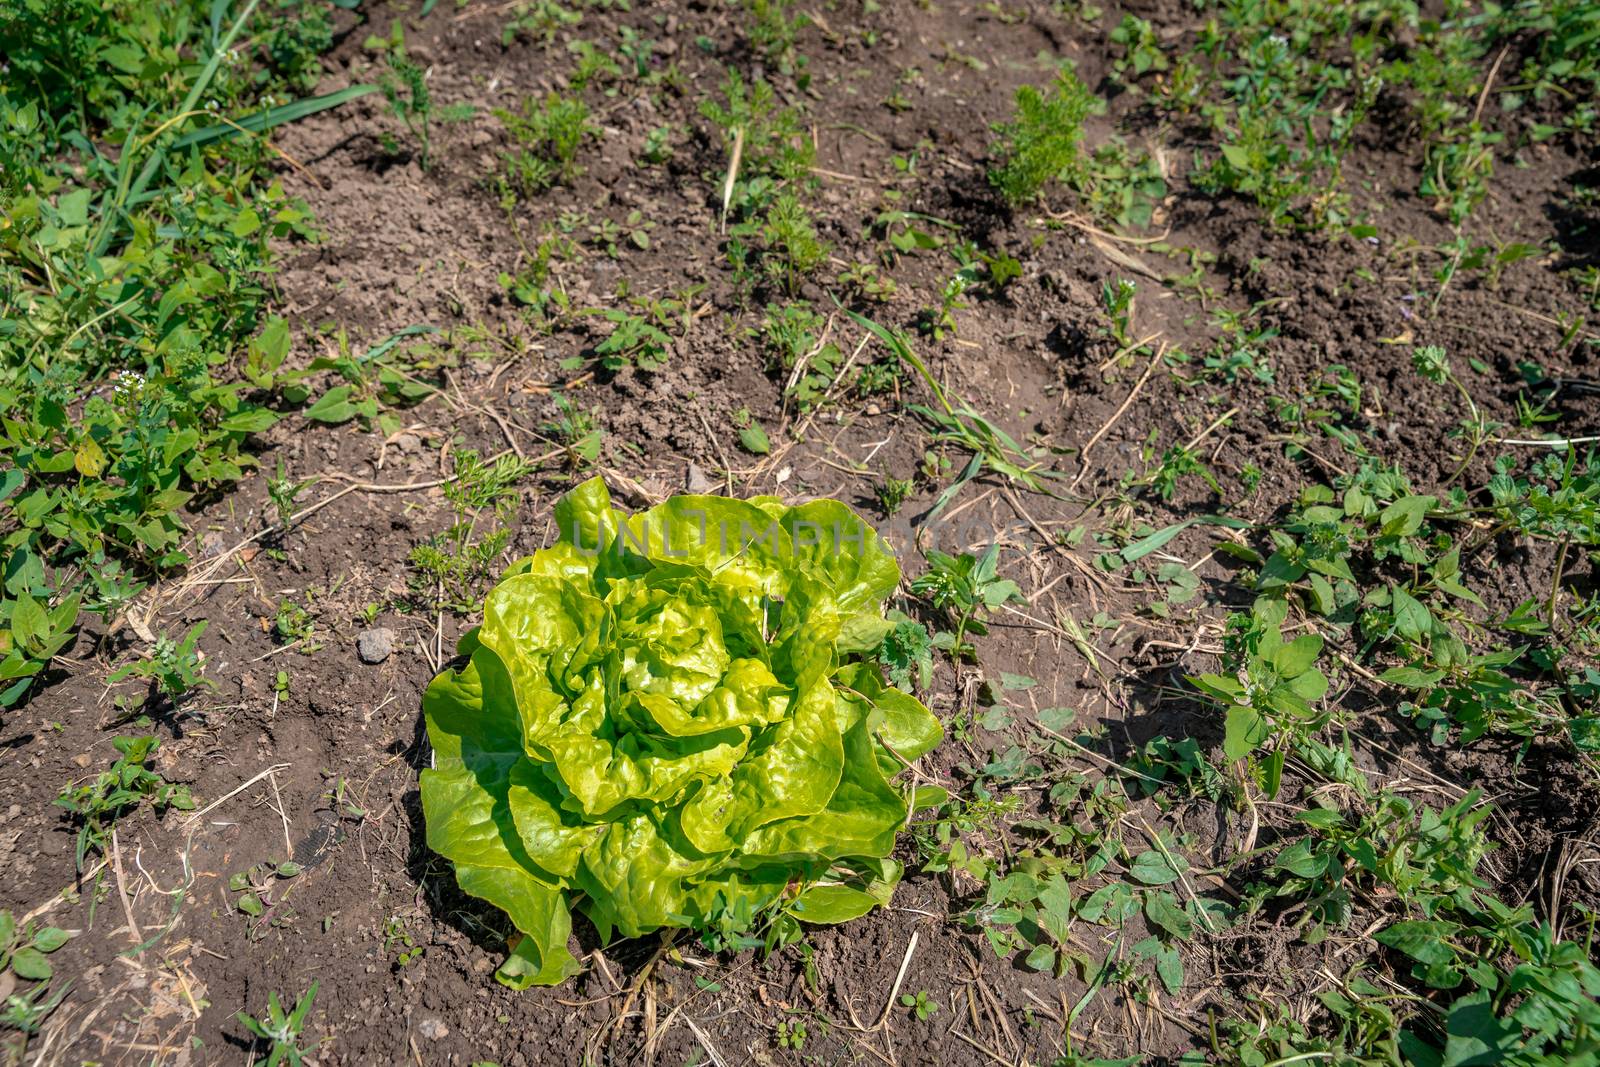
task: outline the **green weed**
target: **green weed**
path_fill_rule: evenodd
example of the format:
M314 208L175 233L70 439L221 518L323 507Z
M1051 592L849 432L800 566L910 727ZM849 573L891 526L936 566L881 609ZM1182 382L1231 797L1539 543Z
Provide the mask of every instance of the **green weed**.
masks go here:
M23 699L45 663L65 645L81 609L110 618L148 580L184 564L182 507L196 494L232 483L249 467L248 440L280 417L264 403L289 342L285 326L265 315L271 244L315 237L307 211L266 174L267 149L261 131L373 90L359 85L322 98L292 99L315 79L317 49L332 42L327 13L251 4L226 21L185 0L107 4L28 1L0 10L0 46L10 73L0 96L0 197L6 204L0 251L0 400L8 416L0 441L0 530L4 530L5 586L0 598L0 676L6 705ZM89 571L111 575L82 593L64 594ZM227 370L248 347L248 381L234 381Z
M300 1047L302 1030L319 988L319 980L313 980L306 993L297 1000L291 1010L285 1011L276 991L269 991L268 1013L262 1020L240 1010L235 1017L254 1038L267 1046L265 1054L255 1061L255 1067L301 1067L312 1050Z
M54 972L48 956L63 946L73 936L68 931L54 926L39 926L30 921L20 927L11 911L0 909L0 976L10 972L19 978L36 982L45 982L52 978Z
M432 612L445 611L468 613L482 598L482 586L497 574L502 555L509 540L510 530L503 525L512 515L519 495L516 485L532 471L531 464L515 456L505 456L486 464L474 450L463 450L454 454L454 477L443 489L454 519L448 528L413 548L408 559L413 572L410 581L414 602ZM487 510L494 519L486 533L477 527Z
M204 620L195 624L177 641L162 632L156 639L148 655L125 664L107 677L107 683L113 685L131 678L145 680L176 708L190 694L201 689L215 689L215 684L204 676L204 658L197 643L209 624Z
M990 181L1010 205L1019 206L1034 201L1051 181L1083 182L1085 170L1081 148L1084 120L1096 109L1099 102L1070 69L1063 69L1049 89L1042 91L1034 86L1022 86L1015 93L1015 118L998 129L1001 138L993 152L998 162L989 170Z
M911 592L924 597L953 623L953 632L934 635L934 645L949 653L955 662L971 657L974 651L965 639L968 634L983 635L987 633L984 617L1006 603L1023 600L1016 582L997 576L999 545L991 545L979 558L966 553L954 556L933 549L925 553L930 569L911 583Z
M568 464L573 470L581 470L594 464L598 459L604 444L604 431L599 422L600 407L582 408L566 394L557 392L551 398L557 409L555 418L541 425L541 432L552 437L566 448Z
M558 183L569 182L582 171L576 159L584 142L598 135L600 130L590 120L589 109L581 98L551 92L542 100L526 98L519 113L503 108L494 111L511 138L515 150L502 154L502 180L511 191L524 198L531 197Z
M86 783L65 788L55 802L66 810L78 825L76 860L80 872L90 851L104 853L115 823L146 803L159 814L170 808L189 811L195 806L186 786L169 783L159 774L147 768L147 762L161 742L154 736L114 738L112 743L119 755L110 768Z
M379 83L394 117L399 120L419 146L418 164L425 171L431 168L431 126L434 116L433 99L427 83L427 72L405 54L403 39L386 55L387 69ZM402 23L396 21L395 34L400 36Z

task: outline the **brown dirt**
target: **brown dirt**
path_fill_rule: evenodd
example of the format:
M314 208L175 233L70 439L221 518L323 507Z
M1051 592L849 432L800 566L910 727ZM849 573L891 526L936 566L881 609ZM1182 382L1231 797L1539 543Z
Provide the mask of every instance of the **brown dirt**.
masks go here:
M403 601L409 549L448 521L438 490L350 493L285 537L197 582L173 581L117 632L80 635L54 686L0 723L0 905L86 931L55 957L61 973L79 975L41 1062L236 1063L245 1058L238 1009L260 1010L268 991L322 986L306 1033L330 1038L318 1062L524 1065L595 1062L800 1063L772 1040L778 1020L810 1019L804 1056L822 1063L1048 1061L1061 1052L1055 1014L1084 994L1082 974L1056 980L993 957L977 931L945 919L970 905L943 876L910 874L890 910L809 938L814 954L713 957L686 940L658 958L657 943L617 944L568 986L513 994L493 982L505 924L457 892L448 867L423 846L416 772L427 763L417 696L468 621L383 610L376 620L399 634L388 662L364 666L354 652L362 606ZM1428 314L1416 294L1431 265L1405 250L1449 236L1393 159L1410 137L1397 107L1356 152L1383 235L1377 242L1273 233L1249 204L1200 196L1174 174L1168 243L1216 254L1204 278L1223 307L1270 303L1275 382L1189 387L1158 373L1093 451L1081 491L1113 489L1153 429L1164 444L1193 437L1233 405L1241 414L1207 438L1206 462L1228 479L1253 463L1265 477L1239 515L1264 519L1341 457L1285 461L1266 396L1303 387L1336 361L1360 374L1368 448L1431 487L1453 471L1456 394L1413 373L1403 335L1487 365L1470 380L1487 417L1514 427L1520 361L1579 376L1594 368L1551 320L1582 305L1561 269L1595 252L1557 226L1569 182L1596 164L1594 145L1537 145L1521 169L1503 161L1483 214L1501 240L1568 240L1564 251L1512 265L1496 287L1460 280ZM598 336L531 331L496 280L520 255L490 187L504 134L488 110L561 85L572 62L563 42L501 44L498 5L440 6L426 20L406 16L413 56L431 65L435 99L479 106L478 118L436 127L435 170L383 147L394 127L377 95L283 131L284 182L313 206L327 240L288 250L276 283L305 361L329 343L317 327L332 322L366 343L411 324L484 324L502 341L454 345L446 391L400 415L406 430L393 436L286 421L262 438L262 465L322 478L307 500L354 481L396 485L439 478L453 450L540 452L562 360L587 353ZM886 1L875 14L829 9L802 36L823 179L817 214L841 265L876 254L867 230L890 183L906 190L905 207L962 223L982 244L1017 254L1025 273L1004 295L959 312L959 339L919 342L942 381L1013 432L1058 449L1061 470L1121 403L1143 366L1109 369L1097 291L1126 269L1070 228L1035 244L1029 220L1006 213L983 181L990 124L1007 116L1014 87L1047 76L1038 55L1072 57L1091 86L1106 69L1105 15L1094 29L1042 11L1012 25L976 4ZM633 13L589 11L580 35L593 39L638 26L682 69L687 92L599 105L605 134L576 182L523 211L525 226L572 209L620 221L636 209L655 223L649 249L586 257L562 275L575 304L608 303L619 279L652 296L703 283L706 308L660 373L625 371L572 393L602 411L607 468L650 497L682 489L690 465L730 476L736 494L834 495L870 510L876 473L910 476L927 444L923 429L893 402L845 404L817 419L793 446L781 443L797 425L747 328L758 316L726 272L715 229L724 155L694 107L730 61L754 65L723 5L638 3ZM1008 528L1007 566L1048 619L1105 612L1125 623L1098 643L1122 679L1108 687L1059 631L1005 618L979 646L983 675L1018 672L1040 680L1018 709L1072 705L1114 759L1154 734L1220 740L1214 715L1171 694L1182 674L1210 667L1223 613L1241 597L1221 559L1202 564L1203 594L1169 621L1133 613L1154 594L1115 575L1087 578L1096 549L1044 550L1032 525L1071 530L1085 502L1029 495L1019 516L1003 484L983 478L957 500L972 545ZM62 785L108 763L112 704L102 680L150 628L175 631L203 619L211 691L156 719L161 770L208 805L269 768L273 772L201 817L141 815L122 825L109 864L87 879L74 875L72 830L51 803ZM1591 825L1599 794L1544 748L1441 752L1347 678L1375 772L1484 787L1498 804L1495 874L1508 896L1541 895L1547 860ZM1174 1057L1204 1043L1205 1005L1255 989L1299 989L1323 952L1264 922L1233 939L1183 949L1195 986L1154 1006L1104 992L1073 1027L1097 1055ZM1208 318L1193 298L1141 277L1136 329L1203 352ZM262 477L194 517L202 561L260 530L269 516ZM1493 611L1539 591L1551 561L1519 549L1474 562ZM1142 815L1192 835L1194 855L1225 858L1242 833L1232 816L1202 802ZM261 920L239 914L229 876L290 854L305 866ZM897 265L898 297L874 315L903 325L936 296L951 261L930 252ZM551 467L528 485L509 555L536 549L569 474ZM929 774L959 779L1012 741L980 729L930 756ZM390 24L384 11L348 31L328 61L324 91L369 77L360 39ZM283 648L268 631L279 600L312 597L320 647ZM929 702L947 722L973 709L979 685L941 665ZM761 463L735 449L729 415L743 407L765 424L782 454ZM927 990L942 1010L922 1023L897 1006L877 1029L913 935L901 991ZM1217 507L1193 479L1147 519L1156 526ZM886 528L905 561L917 559L909 522L933 504L926 484ZM676 155L664 169L635 166L647 130L672 123ZM1600 404L1573 395L1558 425L1576 435L1600 427ZM1193 29L1189 4L1138 5L1163 28ZM1186 561L1207 555L1213 534L1195 527L1166 548ZM880 106L903 67L921 68L901 114ZM893 176L886 157L922 145L916 179ZM1159 276L1186 273L1181 260L1134 248ZM1600 889L1581 867L1566 892L1593 906ZM422 952L407 965L387 931L403 930ZM1091 927L1081 947L1098 958L1117 947ZM1180 131L1164 149L1176 161L1193 150ZM1490 472L1484 455L1463 480L1480 486ZM290 674L288 695L274 699L277 671Z

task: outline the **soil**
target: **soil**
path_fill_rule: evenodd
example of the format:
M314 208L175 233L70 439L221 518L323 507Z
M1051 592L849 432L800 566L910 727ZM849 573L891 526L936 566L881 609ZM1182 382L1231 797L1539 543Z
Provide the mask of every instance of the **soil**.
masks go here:
M717 235L724 150L695 107L732 62L760 72L731 6L637 3L592 10L552 41L502 41L503 4L343 13L322 92L372 77L363 39L401 17L439 105L474 104L475 118L436 124L430 171L405 148L379 94L280 130L284 185L313 208L326 240L286 248L275 284L304 362L334 346L328 323L365 345L417 323L448 330L442 391L400 414L396 433L286 420L259 440L261 467L319 479L306 502L360 484L282 537L231 550L272 521L262 474L193 515L195 565L110 631L86 629L40 696L0 720L0 906L83 931L52 958L75 987L30 1051L40 1063L242 1063L250 1044L234 1013L320 983L307 1027L321 1064L797 1063L1041 1063L1063 1054L1060 1019L1088 990L1082 969L1056 978L995 957L966 913L972 887L913 867L888 910L808 936L809 952L713 955L688 938L597 946L592 929L576 932L588 970L560 988L512 993L491 977L505 950L505 921L457 892L449 867L424 846L416 777L428 760L418 696L472 619L405 612L409 552L450 520L437 481L458 452L545 454L557 387L597 412L608 441L600 466L628 505L659 499L703 476L735 495L838 496L874 516L914 572L917 528L939 491L926 481L893 519L880 514L871 489L882 474L911 478L929 445L927 429L893 397L853 400L799 418L751 332L763 301L737 289ZM1015 435L1049 447L1074 492L1026 495L986 475L964 489L932 536L946 550L1001 540L1032 617L1001 616L960 678L942 663L926 698L946 723L972 714L1002 671L1036 678L1036 688L1006 695L1023 721L1039 708L1070 706L1099 749L1074 770L1095 777L1153 735L1220 743L1216 715L1173 694L1184 674L1214 668L1222 616L1243 597L1209 527L1190 527L1163 551L1197 566L1202 595L1166 620L1141 612L1153 589L1094 569L1094 540L1049 548L1038 535L1118 523L1084 504L1116 489L1153 434L1164 445L1197 438L1219 478L1258 468L1260 488L1233 513L1265 520L1348 460L1309 448L1290 461L1268 397L1299 394L1337 363L1359 376L1367 447L1431 492L1456 471L1460 396L1412 371L1411 343L1444 345L1489 421L1515 428L1524 362L1552 377L1593 377L1592 348L1562 329L1585 301L1567 269L1595 261L1594 231L1562 205L1597 162L1595 142L1560 140L1504 152L1483 217L1498 240L1544 243L1556 250L1509 265L1496 283L1462 277L1432 305L1431 250L1452 235L1415 189L1415 135L1403 106L1382 108L1347 168L1381 236L1332 238L1269 230L1254 204L1199 194L1184 179L1198 139L1165 130L1171 192L1156 221L1169 247L1206 252L1205 295L1154 280L1188 274L1187 261L1006 210L984 180L992 125L1009 117L1013 92L1068 57L1091 87L1109 71L1111 7L1093 27L1047 10L889 0L821 7L800 37L810 85L767 71L816 121L819 228L838 269L878 254L870 229L888 187L904 190L903 207L960 224L980 246L1010 251L1024 271L1000 296L970 300L954 337L916 341L943 384ZM497 280L523 256L490 182L507 139L490 111L567 84L570 39L614 39L620 26L637 27L682 74L682 92L595 98L604 136L582 155L583 175L517 211L525 233L567 211L652 221L648 245L563 266L574 306L614 305L617 284L656 298L699 285L694 322L661 370L579 376L603 330L537 333ZM1559 908L1600 905L1600 881L1580 864L1547 901L1549 870L1592 824L1600 793L1554 748L1435 748L1358 676L1345 675L1343 700L1369 770L1439 806L1477 786L1497 805L1490 873L1503 897ZM1208 1044L1207 1008L1261 992L1301 998L1335 946L1304 944L1268 916L1227 938L1184 945L1184 994L1140 1002L1108 988L1072 1024L1083 1050L1166 1062ZM1274 381L1195 386L1110 359L1100 285L1136 274L1135 331L1196 354L1207 348L1211 309L1264 305ZM113 735L158 734L157 770L190 788L203 810L124 820L107 857L75 871L73 827L52 803L63 785L108 765ZM151 726L119 725L106 675L154 634L203 622L210 690L156 710ZM1495 613L1548 590L1549 554L1519 544L1469 560L1469 577ZM1227 859L1244 835L1236 817L1199 798L1136 815L1189 835L1194 856ZM896 263L897 296L871 314L902 326L936 299L952 260L929 252ZM516 511L507 558L539 548L571 471L546 461ZM928 776L960 782L1016 740L976 727L926 758ZM288 857L304 872L276 879L259 918L240 913L231 876ZM1140 516L1154 528L1217 509L1207 487L1192 478ZM1132 4L1168 41L1194 31L1202 18L1177 0ZM1600 433L1600 405L1591 393L1559 396L1561 433ZM313 608L315 640L285 645L272 626L285 597ZM1057 623L1102 614L1123 622L1099 635L1092 663ZM741 452L730 426L743 408L770 432L774 455ZM395 650L376 665L357 657L359 632L389 627ZM670 163L637 165L649 130L674 128ZM807 1019L804 1051L778 1048L777 1023ZM1113 934L1084 927L1085 957L1118 952ZM921 1021L896 998L922 989L941 1009ZM1488 453L1469 462L1458 484L1481 487L1492 472ZM1090 140L1137 108L1118 96ZM916 151L914 175L893 172L888 157ZM1236 869L1215 890L1235 893L1250 873ZM910 107L881 105L898 86ZM1588 563L1569 580L1591 589Z

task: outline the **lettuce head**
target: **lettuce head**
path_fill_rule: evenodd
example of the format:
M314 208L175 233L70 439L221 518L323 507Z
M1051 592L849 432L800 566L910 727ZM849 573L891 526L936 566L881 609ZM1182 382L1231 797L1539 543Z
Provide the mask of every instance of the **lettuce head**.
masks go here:
M567 947L573 908L588 916L603 940L677 926L706 931L760 916L817 923L847 921L886 901L901 871L890 855L909 814L908 793L894 776L941 740L939 723L917 699L887 685L866 657L889 631L882 604L899 582L899 568L883 540L846 505L827 499L789 508L774 498L679 496L631 517L616 510L598 477L576 487L556 506L557 542L512 566L486 599L483 622L459 642L462 664L437 676L424 695L424 711L435 764L420 775L427 843L453 864L461 889L504 910L520 934L498 976L509 985L557 984L578 969Z

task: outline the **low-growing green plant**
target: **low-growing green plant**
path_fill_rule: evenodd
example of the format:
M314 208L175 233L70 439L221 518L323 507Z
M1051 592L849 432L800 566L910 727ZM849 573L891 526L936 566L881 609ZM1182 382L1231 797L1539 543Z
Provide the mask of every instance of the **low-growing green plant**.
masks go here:
M934 640L925 626L897 612L891 612L889 617L895 626L885 637L878 654L878 662L893 685L908 692L916 688L926 690L932 681Z
M70 990L70 983L56 984L42 983L24 992L9 994L0 1010L0 1028L19 1031L22 1036L21 1044L11 1044L6 1047L7 1056L22 1057L26 1051L28 1038L39 1031L45 1020L62 1002Z
M882 272L876 264L868 262L854 264L840 273L836 280L843 291L859 300L886 304L896 296L897 287L892 277Z
M519 934L498 976L512 986L559 983L577 968L566 946L572 909L582 910L605 940L679 926L717 937L717 944L785 943L799 934L795 923L848 921L885 902L901 871L889 855L909 813L908 797L890 778L940 740L939 724L917 700L883 684L868 656L890 630L880 604L899 582L899 569L878 535L842 504L824 499L789 509L773 498L677 497L631 518L613 510L605 485L596 478L572 490L556 507L557 543L512 566L484 604L484 622L459 644L466 664L437 676L423 699L434 762L421 783L428 846L452 862L462 889L507 911Z
M729 67L722 88L723 101L707 100L701 104L700 113L717 127L726 150L731 154L736 143L739 147L740 162L734 187L730 192L730 208L737 217L746 217L764 204L774 183L809 183L816 149L798 111L781 105L771 84L759 77L748 83L736 69Z
M503 108L494 111L511 137L516 150L502 155L504 182L522 197L532 196L557 183L569 181L580 172L577 155L585 140L598 135L599 129L590 120L589 109L581 98L551 92L541 101L531 97L525 99L519 113Z
M1048 91L1023 85L1015 93L1015 115L1012 121L998 128L1001 139L994 151L997 161L988 174L991 182L1007 202L1017 207L1035 199L1050 181L1081 181L1085 173L1081 146L1084 120L1095 110L1099 102L1072 70L1063 68Z
M564 393L558 392L551 396L556 408L556 415L553 420L542 424L540 428L542 432L554 438L566 448L569 466L576 470L594 464L598 459L604 444L604 431L599 421L600 410L598 406L583 408Z
M1141 476L1130 480L1126 483L1148 486L1164 501L1171 501L1181 479L1192 476L1198 477L1220 498L1224 493L1215 476L1194 450L1184 445L1173 445L1165 449L1158 462ZM1153 444L1149 451L1153 452Z
M653 221L645 219L642 211L636 209L629 212L620 224L608 218L602 218L588 226L591 244L600 248L612 259L619 259L619 244L624 240L635 248L642 250L650 248L649 232L656 226Z
M914 479L902 479L886 476L874 486L874 496L885 516L890 517L896 514L904 503L915 491L916 484Z
M826 261L830 246L818 239L814 218L795 192L785 189L774 196L763 215L730 228L729 257L737 272L747 276L752 269L751 256L757 255L759 268L768 281L790 297L798 296L803 283Z
M1221 706L1225 715L1223 753L1229 760L1241 760L1276 737L1281 742L1272 749L1266 768L1267 793L1275 795L1290 741L1313 735L1327 720L1315 705L1327 691L1328 681L1316 665L1323 647L1322 636L1311 632L1284 642L1280 628L1284 614L1283 601L1259 600L1242 648L1237 655L1237 674L1231 675L1208 673L1190 677L1190 681Z
M935 634L934 643L958 661L972 654L971 646L964 641L967 634L986 635L985 616L1005 604L1023 599L1015 581L998 577L999 544L992 544L979 558L967 553L954 556L935 550L927 551L928 572L913 581L911 587L914 593L928 598L935 608L945 612L954 625L953 632Z
M940 1005L932 999L927 990L919 990L914 994L908 993L900 995L900 1003L920 1021L926 1021L940 1010Z
M65 944L72 935L66 930L51 926L40 927L31 922L19 926L11 911L0 909L0 976L11 971L19 978L31 981L47 981L53 976L53 969L47 957Z
M128 601L150 580L185 564L186 505L196 494L231 484L252 464L248 440L280 417L267 403L289 342L286 324L266 314L275 247L317 236L304 203L288 196L270 172L267 130L376 90L359 84L320 97L299 98L322 75L316 53L332 43L332 23L324 6L268 2L199 8L190 0L98 4L21 0L0 7L0 49L6 72L0 95L0 204L0 407L7 412L0 442L0 524L4 532L4 590L0 594L0 705L16 704L71 635L81 610L101 615L111 629Z
M777 1043L779 1048L792 1050L797 1052L803 1050L808 1036L807 1027L803 1021L795 1020L780 1020L776 1025L775 1033Z
M606 309L600 313L613 324L612 330L594 349L604 369L617 372L632 365L644 370L657 370L666 365L673 339L646 316L624 309Z
M392 113L416 141L419 149L417 160L422 170L429 170L431 163L431 127L434 110L426 70L408 57L402 47L390 53L387 58L388 68L379 83Z
M193 625L180 640L174 640L164 631L158 635L147 657L131 661L108 676L107 684L115 684L131 678L146 680L163 696L176 707L187 695L201 688L215 689L215 684L204 676L204 660L197 643L209 624L204 620Z
M1343 187L1343 168L1357 131L1376 101L1384 82L1376 69L1377 36L1359 35L1349 13L1326 4L1309 5L1294 19L1257 9L1229 9L1217 25L1210 26L1203 45L1222 76L1215 82L1227 90L1224 100L1204 102L1202 110L1222 139L1217 156L1198 168L1192 180L1206 192L1228 191L1254 199L1273 226L1318 230L1346 228L1352 220L1349 194ZM1185 107L1187 102L1169 98L1169 102Z
M430 326L411 326L393 333L358 354L343 328L333 332L334 353L315 357L305 369L284 376L294 383L286 392L300 399L309 399L304 379L328 371L336 382L305 408L304 416L316 422L337 425L358 419L363 425L376 425L386 433L395 433L401 425L389 409L414 405L437 390L419 376L433 365L425 355L403 344L407 339L436 333Z
M147 767L147 762L161 742L155 736L115 737L112 743L119 755L110 768L83 784L67 786L57 798L56 803L67 810L78 825L76 861L80 871L91 849L103 853L115 823L137 808L147 803L159 814L170 808L189 810L195 807L187 786L167 782L161 775Z
M577 58L568 80L569 86L579 92L593 84L602 84L621 77L623 72L616 60L591 41L583 40L573 40L567 45L568 52Z
M970 404L946 391L901 333L847 309L847 316L882 342L893 358L895 367L910 368L930 391L937 405L909 404L908 409L928 421L934 428L933 441L937 444L953 444L970 452L971 457L955 481L942 490L925 520L931 523L963 488L986 469L1034 491L1043 491L1044 479L1049 476L1008 432L972 408ZM930 451L924 453L924 473L929 481L941 481L950 463L942 456Z
M813 411L833 387L844 358L837 345L826 337L825 320L810 304L802 302L767 305L760 330L760 336L772 360L773 369L783 372L785 403L792 403L802 413Z
M295 887L295 881L303 872L301 865L290 859L276 862L265 861L230 876L227 885L228 891L238 894L233 900L233 905L246 921L246 938L253 942L262 941L271 930L290 927L299 916L286 900Z
M8 707L19 702L32 686L34 679L55 656L73 640L81 601L80 593L69 594L54 605L38 600L26 590L17 593L14 599L0 595L0 651L4 656L0 663L0 707Z
M486 464L473 449L456 453L454 478L443 489L454 519L446 530L413 547L408 560L414 572L410 583L415 601L432 611L468 612L477 601L482 586L498 566L511 533L503 524L510 516L518 496L516 485L533 469L527 461L508 455ZM487 510L493 518L487 531L481 531L478 524Z
M789 75L805 67L805 57L798 54L796 47L798 32L810 23L804 13L790 17L789 12L794 5L794 0L740 0L748 17L747 30L751 45L777 67L782 74ZM802 90L806 87L802 75Z
M733 412L731 420L735 428L741 447L754 455L767 455L772 451L769 437L764 428L745 406Z
M268 499L277 518L278 526L287 533L296 511L300 495L308 488L316 484L320 479L316 477L296 481L290 477L283 460L279 457L274 475L266 481Z
M508 46L517 39L523 37L536 40L546 45L551 44L562 29L579 26L583 20L582 13L555 0L515 0L510 6L511 15L501 31L501 45Z
M1120 351L1125 353L1133 350L1137 343L1133 333L1133 317L1138 284L1128 279L1119 277L1102 282L1101 293L1101 302L1109 321L1108 334Z
M297 1000L291 1010L286 1011L276 991L270 991L267 1015L260 1020L241 1010L234 1016L257 1041L266 1044L266 1054L254 1061L254 1067L301 1067L311 1050L299 1047L305 1022L319 989L319 981L314 979L306 993Z
M958 329L954 312L969 306L961 299L967 292L987 277L987 267L977 258L976 249L963 242L955 245L952 250L959 266L941 288L939 305L925 308L918 315L918 326L921 331L939 341L947 334L954 335Z
M399 916L391 916L383 923L382 932L384 952L393 956L397 968L405 968L425 954L425 946L417 944L404 919Z
M660 126L651 129L646 135L640 153L639 160L640 166L662 166L673 157L672 137L674 132L672 126Z
M1115 76L1126 84L1133 84L1146 73L1160 73L1169 69L1170 63L1151 23L1147 20L1131 14L1125 14L1120 24L1111 30L1109 38L1112 43L1122 47L1124 53L1112 63Z
M285 597L279 602L274 619L274 632L278 639L287 644L306 643L314 639L316 632L316 619L310 607L311 599L309 595L305 604L298 603L292 597ZM307 652L315 651L321 646L316 644L304 644L303 650Z

